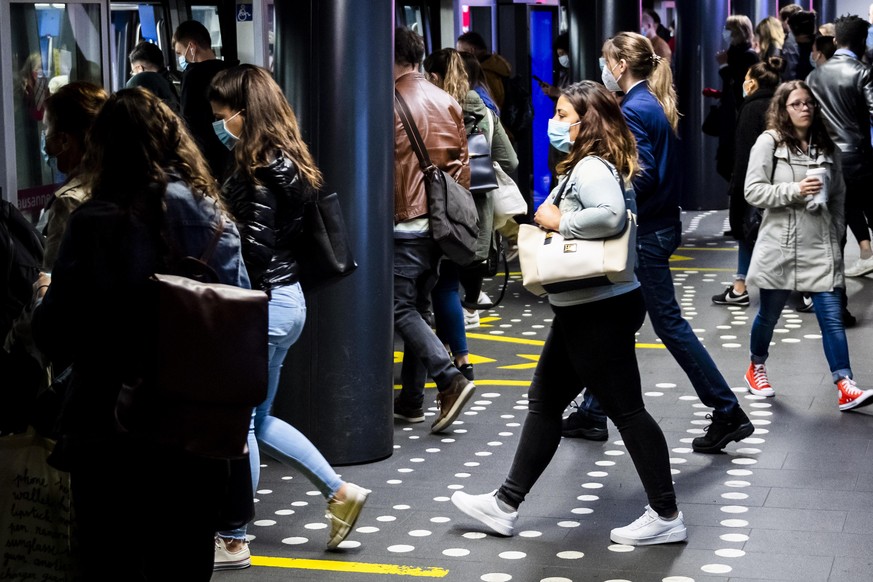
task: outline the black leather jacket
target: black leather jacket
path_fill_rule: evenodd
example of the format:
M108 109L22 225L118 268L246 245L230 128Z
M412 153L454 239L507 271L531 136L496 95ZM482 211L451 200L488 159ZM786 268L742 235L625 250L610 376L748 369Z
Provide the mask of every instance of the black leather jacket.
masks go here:
M873 77L869 68L859 60L846 55L839 54L834 56L816 69L807 77L807 81L819 106L819 110L826 121L829 134L843 154L859 154L869 158L873 156L870 145L870 117L873 112Z
M278 158L268 165L257 169L255 173L257 184L237 170L225 183L222 189L223 197L236 221L242 240L242 253L252 284L252 288L268 291L272 288L297 283L299 274L298 264L293 254L293 244L302 229L304 203L311 197L311 190L299 172L294 162L280 154Z

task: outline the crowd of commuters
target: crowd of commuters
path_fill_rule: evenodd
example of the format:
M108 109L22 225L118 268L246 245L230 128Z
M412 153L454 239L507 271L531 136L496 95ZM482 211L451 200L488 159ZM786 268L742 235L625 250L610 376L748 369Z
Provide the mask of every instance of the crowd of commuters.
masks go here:
M179 92L157 46L142 42L129 54L132 76L126 88L110 96L97 85L77 81L44 100L45 150L66 178L47 206L39 224L46 241L43 271L36 283L32 329L37 345L57 369L71 366L72 375L57 424L53 463L70 472L81 575L89 580L108 570L130 580L162 580L165 566L142 541L144 524L173 522L178 578L208 581L213 570L246 568L251 562L245 524L228 518L228 507L251 506L264 453L301 471L326 498L330 548L337 548L353 528L371 491L342 479L304 434L272 414L284 359L305 325L306 305L294 243L302 229L304 209L324 182L286 97L268 70L217 59L204 25L188 20L173 33L173 45L182 74ZM681 241L678 135L680 115L673 83L670 38L656 11L644 12L639 32L620 32L602 46L602 82L571 82L569 36L559 36L555 44L556 78L540 88L556 101L547 136L554 153L555 187L531 220L568 238L606 238L624 230L628 208L638 217L634 275L630 281L548 293L554 319L529 389L529 408L512 465L499 489L478 496L456 491L453 504L500 535L513 536L520 506L550 463L562 436L607 440L610 419L626 444L649 503L640 519L609 533L616 544L647 545L685 541L687 534L671 479L668 447L662 430L644 407L634 339L646 316L706 406L712 409L705 434L693 440L694 452L717 453L755 430L714 361L680 311L668 263ZM792 292L802 293L815 312L841 412L873 404L873 390L860 390L853 379L845 327L855 322L848 311L844 278L873 272L870 230L873 208L863 190L873 176L870 116L873 112L873 81L867 61L869 23L852 15L816 29L814 14L792 4L754 27L746 15L729 16L722 31L727 49L716 54L722 80L718 172L729 180L731 232L740 244L736 279L713 303L750 306L747 284L760 290L760 305L750 335L749 392L774 397L765 366L776 322ZM394 39L395 135L394 149L393 310L395 332L405 345L400 390L393 403L396 420L423 423L427 376L437 384L437 413L429 430L438 434L451 426L476 390L466 339L462 293L476 297L482 272L447 260L432 236L424 172L399 112L407 109L433 164L465 188L470 186L468 135L484 133L494 161L508 174L519 164L510 132L500 121L511 67L475 33L462 34L456 46L426 56L423 38L411 29L397 28ZM247 439L248 460L239 465L170 448L118 431L114 407L123 385L147 379L159 304L150 282L153 273L166 271L177 256L207 256L220 283L264 291L269 299L267 398L253 410ZM493 205L488 192L476 200L483 240L490 245ZM846 269L844 265L847 226L860 244L860 260ZM583 398L565 419L563 413L580 390ZM141 332L115 342L120 327Z

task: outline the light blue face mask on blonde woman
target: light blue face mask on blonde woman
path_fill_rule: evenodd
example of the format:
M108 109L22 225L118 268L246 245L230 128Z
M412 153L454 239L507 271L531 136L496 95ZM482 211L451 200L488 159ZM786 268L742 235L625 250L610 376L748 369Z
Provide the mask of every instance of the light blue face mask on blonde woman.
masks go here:
M548 135L550 143L556 149L564 153L568 153L572 146L573 142L570 138L570 128L575 125L579 125L581 121L572 124L551 119L548 119Z

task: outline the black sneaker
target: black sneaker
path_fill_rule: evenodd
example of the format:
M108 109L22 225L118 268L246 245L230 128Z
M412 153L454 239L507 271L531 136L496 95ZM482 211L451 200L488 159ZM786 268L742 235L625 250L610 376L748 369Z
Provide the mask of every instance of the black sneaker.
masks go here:
M468 363L469 364L456 365L457 368L465 378L471 382L475 380L474 375L474 370L473 365Z
M715 411L705 417L713 421L705 430L706 434L693 440L692 447L695 452L702 453L720 453L727 444L732 441L739 441L751 435L754 431L754 427L742 409L738 406L729 416Z
M394 418L396 419L403 420L409 423L422 423L425 419L424 412L422 407L415 407L407 406L400 402L400 398L395 398L394 403Z
M608 430L605 422L600 422L593 419L588 415L577 410L562 420L562 436L570 438L580 438L595 441L606 441L608 438Z
M725 291L717 295L712 296L712 302L717 305L726 305L749 306L750 302L749 296L747 291L745 291L741 294L735 294L732 286L728 286Z
M842 310L842 317L844 328L849 328L854 327L857 323L856 317L851 314L845 306Z
M814 306L811 294L802 294L801 304L796 308L796 311L804 313L814 312Z

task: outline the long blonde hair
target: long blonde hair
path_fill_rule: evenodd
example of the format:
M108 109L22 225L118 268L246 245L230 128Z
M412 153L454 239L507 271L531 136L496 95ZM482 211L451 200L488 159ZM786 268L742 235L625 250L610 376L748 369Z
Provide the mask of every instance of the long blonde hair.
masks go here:
M448 93L461 104L470 90L470 85L466 67L462 58L456 49L444 48L428 55L423 64L425 71L430 74L430 81Z
M604 42L602 50L604 56L615 62L624 59L634 77L647 80L649 90L655 97L661 105L674 133L678 130L679 113L677 105L677 98L673 83L672 73L669 62L656 54L649 39L637 33L629 32L622 32Z
M759 50L762 56L767 53L771 45L781 50L784 43L785 35L780 22L775 17L767 17L759 22L755 29L755 33L758 40Z

